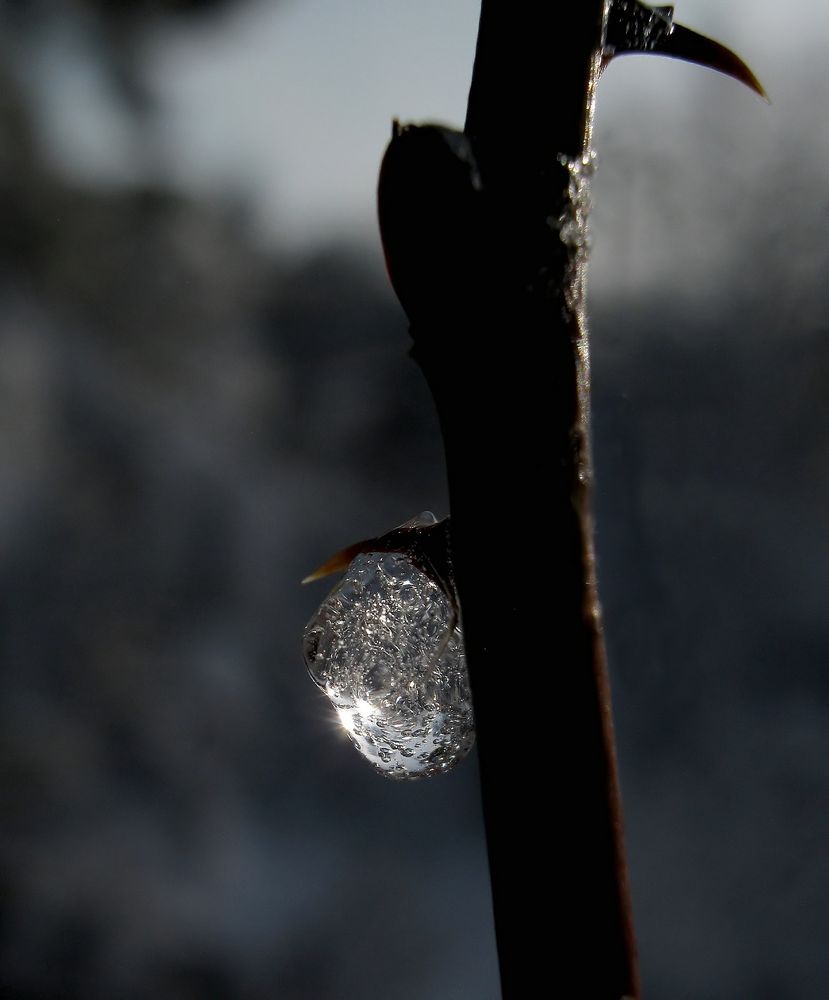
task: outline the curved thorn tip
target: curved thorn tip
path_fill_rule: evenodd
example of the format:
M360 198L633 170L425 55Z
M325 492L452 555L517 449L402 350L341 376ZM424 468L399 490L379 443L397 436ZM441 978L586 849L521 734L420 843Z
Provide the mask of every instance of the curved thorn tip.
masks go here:
M375 538L359 542L345 548L335 554L314 571L301 580L301 584L305 585L346 569L352 560L359 554L371 550L371 546L376 542Z
M673 22L673 7L665 6L652 8L637 0L613 0L610 7L602 65L603 70L615 56L631 53L664 55L713 69L741 82L770 104L767 93L748 65L734 52L715 40Z
M769 98L763 86L748 65L734 52L720 43L681 25L674 25L672 31L664 37L656 53L690 62L712 69L739 81L748 87L770 104Z

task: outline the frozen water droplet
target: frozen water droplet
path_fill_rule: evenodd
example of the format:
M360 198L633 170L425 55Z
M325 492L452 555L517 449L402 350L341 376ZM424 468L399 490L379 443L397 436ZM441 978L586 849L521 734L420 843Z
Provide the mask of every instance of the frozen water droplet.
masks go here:
M673 32L673 6L650 7L635 0L612 0L609 11L606 34L605 52L607 56L629 52L647 53L657 50L663 43L666 37Z
M308 624L304 634L304 655L311 677L332 702L347 733L361 754L382 773L394 778L411 778L446 772L466 756L474 742L474 719L462 636L451 599L438 584L400 552L375 552L358 555Z
M565 194L563 211L557 222L560 238L567 249L569 258L565 274L564 291L565 305L570 313L578 317L584 326L585 291L590 242L589 219L591 208L590 183L595 170L595 153L589 149L575 160L560 155L559 160L568 172L568 185Z

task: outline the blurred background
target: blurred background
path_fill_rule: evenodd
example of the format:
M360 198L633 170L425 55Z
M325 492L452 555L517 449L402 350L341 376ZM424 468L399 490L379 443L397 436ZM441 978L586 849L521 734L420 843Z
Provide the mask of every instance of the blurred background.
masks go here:
M206 0L0 0L0 897L0 996L105 1000L351 1000L371 992L395 1000L496 1000L499 994L475 759L445 778L402 786L377 777L348 745L301 663L300 634L326 587L299 588L299 579L342 545L387 529L425 508L447 512L441 446L430 398L408 352L405 321L385 281L374 218L375 178L392 117L462 123L479 11L476 1ZM600 86L591 292L599 555L643 978L648 1000L819 1000L827 986L827 727L829 431L829 80L824 67L829 11L816 0L786 10L770 0L685 0L678 19L733 46L749 60L773 99L771 108L725 77L662 59L619 59ZM519 644L510 671L528 688Z

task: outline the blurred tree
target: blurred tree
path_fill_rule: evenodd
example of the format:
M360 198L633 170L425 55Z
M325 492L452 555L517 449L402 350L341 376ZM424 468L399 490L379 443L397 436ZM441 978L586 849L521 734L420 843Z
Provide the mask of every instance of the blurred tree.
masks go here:
M164 18L192 18L218 15L249 0L12 0L0 15L8 27L23 34L44 29L49 23L77 19L92 19L86 30L97 35L99 56L105 65L114 88L129 109L136 114L145 114L152 110L151 91L143 77L137 47L142 31Z

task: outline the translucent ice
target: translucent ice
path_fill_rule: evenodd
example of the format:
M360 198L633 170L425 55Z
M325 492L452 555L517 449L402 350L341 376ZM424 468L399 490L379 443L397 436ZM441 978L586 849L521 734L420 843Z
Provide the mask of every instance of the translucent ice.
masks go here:
M360 753L382 773L392 778L411 778L446 772L466 756L474 741L474 719L461 630L450 599L443 589L402 553L374 552L357 556L306 627L304 638L304 655L311 677L330 699L346 732Z
M606 38L606 50L608 55L630 52L639 52L644 53L658 50L666 37L674 31L672 6L650 7L635 0L611 0L609 11Z
M588 149L579 157L573 160L562 156L558 159L567 169L569 177L562 214L558 220L558 228L561 241L567 248L569 256L563 288L565 304L570 313L579 317L584 327L585 292L587 269L590 247L589 217L592 205L590 190L591 179L595 171L595 153Z

